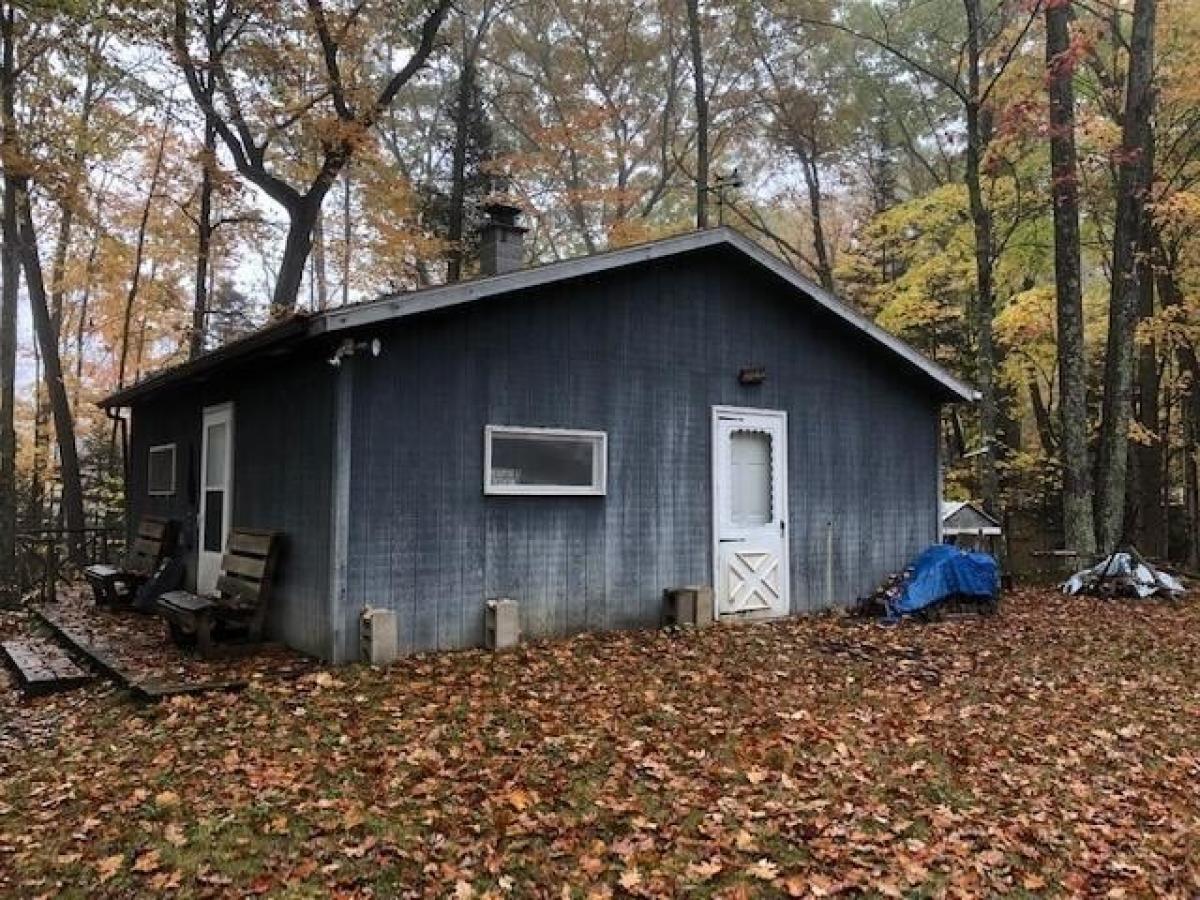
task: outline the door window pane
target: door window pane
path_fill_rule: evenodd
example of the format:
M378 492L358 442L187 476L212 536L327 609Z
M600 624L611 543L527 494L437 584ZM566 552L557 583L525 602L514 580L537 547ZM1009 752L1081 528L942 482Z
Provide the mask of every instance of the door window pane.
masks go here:
M733 431L730 436L731 486L731 521L738 525L761 525L769 523L772 518L771 435L764 432L754 431Z
M209 426L207 430L207 442L205 466L205 487L222 486L226 483L226 459L227 425L223 421Z
M223 551L223 511L225 496L225 490L206 490L205 495L203 550L218 553Z

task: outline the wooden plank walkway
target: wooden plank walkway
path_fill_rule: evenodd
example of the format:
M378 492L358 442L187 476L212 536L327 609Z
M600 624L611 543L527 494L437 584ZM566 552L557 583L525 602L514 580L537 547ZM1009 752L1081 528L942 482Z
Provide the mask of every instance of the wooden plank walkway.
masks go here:
M117 649L101 630L80 627L51 607L33 607L34 613L65 643L82 656L120 687L129 691L139 700L155 702L171 696L217 692L237 692L246 688L247 682L242 678L209 680L189 682L168 682L142 677L123 661Z
M23 690L29 696L39 696L73 688L92 680L92 674L75 663L60 646L47 641L35 639L21 639L2 642L0 647L17 676Z

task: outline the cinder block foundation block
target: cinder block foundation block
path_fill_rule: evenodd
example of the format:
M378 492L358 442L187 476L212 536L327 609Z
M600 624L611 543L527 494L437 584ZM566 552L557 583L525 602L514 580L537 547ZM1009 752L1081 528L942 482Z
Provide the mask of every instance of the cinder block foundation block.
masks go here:
M368 608L364 610L360 624L360 644L362 661L375 666L387 665L394 662L398 656L398 642L396 614L393 610Z
M713 589L707 585L695 585L664 590L665 615L666 625L688 625L702 627L711 624L714 620L714 600Z
M485 644L488 649L499 650L518 645L520 638L519 611L518 603L510 598L494 598L487 601L485 608Z

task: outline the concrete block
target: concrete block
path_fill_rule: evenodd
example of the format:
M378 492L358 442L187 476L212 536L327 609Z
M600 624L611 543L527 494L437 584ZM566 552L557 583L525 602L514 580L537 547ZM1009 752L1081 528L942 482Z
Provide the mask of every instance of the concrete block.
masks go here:
M498 650L518 645L520 639L519 606L515 600L501 597L489 599L485 606L485 644L489 649Z
M713 589L706 584L674 588L670 588L664 591L666 625L689 625L701 627L714 623L714 600Z
M368 608L363 611L360 623L360 632L361 660L369 664L379 666L393 663L398 658L398 640L396 615L393 610Z

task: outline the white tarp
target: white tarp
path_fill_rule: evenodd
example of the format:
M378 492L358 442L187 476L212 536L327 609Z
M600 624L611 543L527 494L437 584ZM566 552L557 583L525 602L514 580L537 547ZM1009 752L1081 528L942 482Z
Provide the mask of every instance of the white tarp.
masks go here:
M1063 592L1072 596L1088 588L1112 581L1128 587L1141 599L1157 594L1173 597L1184 594L1187 590L1179 580L1167 573L1155 570L1129 552L1118 552L1112 554L1096 566L1077 572L1062 585Z

